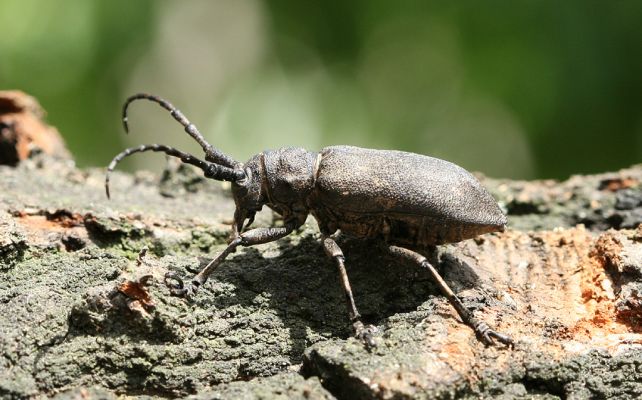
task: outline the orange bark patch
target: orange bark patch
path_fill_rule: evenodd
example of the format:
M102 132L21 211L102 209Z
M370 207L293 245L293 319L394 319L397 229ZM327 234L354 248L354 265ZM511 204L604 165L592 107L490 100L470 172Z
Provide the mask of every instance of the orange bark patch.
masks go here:
M639 182L633 178L627 177L617 177L619 178L607 179L601 182L600 189L614 192L619 190L633 187L637 186Z
M623 335L635 335L641 328L625 321L616 309L616 303L619 299L618 283L619 269L613 266L621 258L622 246L619 237L625 237L624 231L611 231L603 234L597 238L581 226L576 228L537 232L527 232L512 231L488 236L484 242L477 246L470 242L460 244L466 254L473 260L475 272L499 291L496 301L511 305L512 309L488 307L481 317L500 332L510 335L515 339L549 343L553 354L565 343L593 343L607 337L617 338ZM456 352L457 346L451 346L450 351Z
M118 291L122 293L132 300L136 300L140 302L144 307L154 307L155 305L148 292L145 288L143 284L139 281L138 282L127 280L118 286Z
M589 253L589 258L582 271L582 298L587 311L585 315L573 328L573 332L578 336L584 336L588 339L598 336L630 332L631 328L619 322L615 306L616 295L612 278L607 272L609 258L618 254L622 249L616 238L608 233L600 236Z
M42 213L38 212L34 214L24 211L20 211L13 214L17 217L16 222L23 227L29 243L37 246L51 243L51 234L58 235L61 237L72 235L83 240L89 239L87 233L82 223L82 216L79 214L69 213L65 211L57 211L53 213Z
M56 129L42 122L45 113L36 99L20 91L0 91L0 164L13 165L22 160L28 158L32 151L37 149L45 153L69 159L69 154L60 135Z

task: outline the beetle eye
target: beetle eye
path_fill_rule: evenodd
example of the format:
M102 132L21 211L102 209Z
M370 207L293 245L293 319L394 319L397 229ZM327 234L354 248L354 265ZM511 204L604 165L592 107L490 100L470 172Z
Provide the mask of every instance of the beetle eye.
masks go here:
M243 178L236 181L234 182L237 184L241 186L245 186L251 181L252 173L250 168L246 168L243 172L244 172L244 176Z

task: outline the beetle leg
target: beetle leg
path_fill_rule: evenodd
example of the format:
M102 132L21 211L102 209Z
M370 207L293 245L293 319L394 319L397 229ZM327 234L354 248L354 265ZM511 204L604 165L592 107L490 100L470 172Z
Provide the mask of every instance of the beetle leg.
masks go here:
M291 224L281 227L257 228L244 232L233 239L225 249L220 253L197 274L188 285L184 285L182 280L176 276L172 271L165 274L165 283L170 289L171 294L177 296L190 298L198 291L199 287L203 285L211 274L225 259L229 254L234 252L238 246L250 246L274 241L284 237L291 233L297 227Z
M403 248L395 246L388 247L392 253L414 262L427 269L440 288L443 294L449 301L456 310L462 320L474 330L478 338L486 345L491 345L495 344L494 339L510 347L514 347L514 341L508 336L497 332L493 330L484 322L474 317L473 313L468 309L454 293L432 265L428 261L425 257L413 251Z
M342 251L336 242L331 237L325 236L321 239L326 255L335 261L344 291L347 305L350 322L352 323L354 333L356 337L364 342L369 349L376 346L373 335L377 332L376 327L369 325L365 326L361 321L361 317L356 307L351 288L345 267L345 258Z

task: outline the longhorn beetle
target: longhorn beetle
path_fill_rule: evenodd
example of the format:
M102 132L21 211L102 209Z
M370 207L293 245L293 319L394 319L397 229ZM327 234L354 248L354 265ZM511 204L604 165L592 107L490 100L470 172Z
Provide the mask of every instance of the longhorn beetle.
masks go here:
M487 324L473 316L425 257L417 252L440 244L457 242L491 232L504 230L507 220L494 199L469 172L450 162L409 152L367 149L349 146L331 146L314 153L301 148L289 147L261 152L244 163L236 161L208 143L196 127L172 104L154 95L136 94L126 100L122 113L124 129L128 131L127 109L133 101L144 99L157 103L168 111L201 146L205 154L205 161L163 144L152 144L129 148L116 155L108 166L105 183L106 193L109 198L109 174L123 158L135 153L149 151L162 152L201 169L206 177L221 181L230 181L236 208L229 245L185 285L173 272L166 275L165 282L173 295L191 297L223 261L240 246L248 246L275 241L288 235L303 224L310 213L317 219L325 252L336 264L347 303L349 317L355 336L364 341L367 346L374 346L374 326L364 326L357 310L344 264L345 260L342 250L331 236L338 231L357 238L373 238L382 240L392 254L411 261L428 270L442 291L464 322L472 328L483 343L490 346L496 340L509 346L513 345L512 338L491 329ZM283 227L248 228L264 204L283 217Z

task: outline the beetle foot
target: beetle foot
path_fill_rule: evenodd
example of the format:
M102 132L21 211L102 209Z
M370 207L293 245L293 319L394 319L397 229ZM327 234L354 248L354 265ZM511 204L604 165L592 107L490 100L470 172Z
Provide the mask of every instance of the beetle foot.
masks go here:
M514 343L513 339L506 335L495 331L490 328L486 323L482 322L478 322L474 327L475 332L477 336L485 345L489 346L498 344L494 341L496 340L499 342L504 344L510 348L514 348L515 343Z
M174 272L166 272L164 279L165 284L169 289L172 296L182 297L187 299L191 299L196 293L200 285L199 285L194 282L192 282L187 285L185 285L182 279Z
M365 325L360 321L356 321L353 325L354 334L355 338L356 338L363 342L368 350L376 347L377 345L373 337L378 333L378 329L372 325Z

